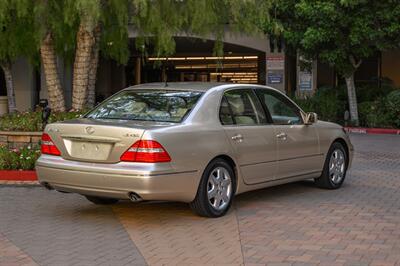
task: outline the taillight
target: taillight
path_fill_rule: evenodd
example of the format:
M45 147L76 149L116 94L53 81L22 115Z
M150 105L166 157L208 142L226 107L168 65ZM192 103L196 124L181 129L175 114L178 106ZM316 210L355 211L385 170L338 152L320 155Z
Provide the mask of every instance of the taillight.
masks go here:
M42 135L41 142L41 153L44 154L59 156L61 155L61 153L53 142L51 138L47 133L43 133Z
M169 155L166 151L161 144L156 141L150 140L139 140L132 145L120 158L121 161L136 162L156 163L159 162L168 162L172 160Z

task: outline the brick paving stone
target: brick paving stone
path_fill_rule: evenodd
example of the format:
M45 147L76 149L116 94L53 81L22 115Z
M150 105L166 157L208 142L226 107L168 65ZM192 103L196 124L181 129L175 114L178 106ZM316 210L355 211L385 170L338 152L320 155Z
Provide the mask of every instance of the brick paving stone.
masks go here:
M8 266L12 265L21 266L37 266L37 264L31 258L12 243L7 239L4 235L0 234L0 266Z
M136 204L127 202L108 207L94 206L78 195L49 192L39 187L16 183L0 184L0 265L7 258L8 265L21 265L20 261L31 258L33 262L42 265L146 265L224 265L333 265L373 265L377 266L400 265L400 136L351 135L356 151L354 162L343 187L338 190L324 190L316 188L311 181L299 182L247 193L236 197L233 210L225 217L216 219L205 219L193 215L186 204L156 202ZM8 253L16 255L4 255L5 249Z
M226 216L218 219L208 219L195 216L190 210L186 204L170 203L155 203L133 204L126 203L117 205L113 208L115 212L119 217L132 239L140 250L149 265L172 265L176 264L181 265L242 265L243 261L238 230L236 217L233 211L229 212Z
M109 265L125 265L129 263L133 265L146 265L145 261L112 211L110 207L100 207L90 203L81 196L72 194L64 194L53 191L48 191L43 188L35 187L20 187L0 186L0 234L3 235L40 265L97 265L103 263Z
M400 136L358 136L351 136L356 150L353 166L349 172L344 186L338 190L323 190L315 188L312 182L301 182L252 192L239 196L236 200L236 207L245 262L264 264L269 265L276 262L277 257L281 263L296 263L328 265L389 265L400 264L400 255L396 257L400 252ZM254 258L254 254L266 253L266 256Z

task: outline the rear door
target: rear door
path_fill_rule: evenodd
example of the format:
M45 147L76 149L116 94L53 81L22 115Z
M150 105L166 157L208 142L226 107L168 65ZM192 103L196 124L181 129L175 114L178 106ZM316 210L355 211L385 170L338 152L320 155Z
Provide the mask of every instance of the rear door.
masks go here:
M278 146L278 169L276 179L283 179L301 175L314 173L320 171L320 160L324 156L320 153L318 135L314 125L305 125L300 111L286 96L276 91L269 89L257 89L256 91L261 101L266 107L274 124L276 130L275 135Z
M274 179L277 168L277 152L276 154L277 145L274 128L268 121L265 113L253 89L233 89L225 92L221 103L220 114L220 120L224 127L225 132L234 150L241 172L246 183L251 184L261 183L270 180Z

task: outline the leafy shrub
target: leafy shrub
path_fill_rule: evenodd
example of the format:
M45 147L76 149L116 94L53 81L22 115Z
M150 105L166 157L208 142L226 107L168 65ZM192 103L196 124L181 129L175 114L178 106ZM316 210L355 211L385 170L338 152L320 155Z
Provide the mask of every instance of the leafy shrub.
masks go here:
M25 112L23 113L16 112L12 113L3 115L0 119L0 130L7 131L40 131L37 129L41 128L41 112Z
M357 87L357 99L358 103L373 101L384 97L393 91L395 88L389 85L382 85L379 89L377 86L366 85Z
M381 98L375 101L363 102L358 104L359 118L361 126L370 127L393 127L393 122L390 116L390 113L386 112L385 103L385 98Z
M294 99L297 104L306 112L316 112L321 120L323 120L341 123L344 119L344 113L346 109L346 101L342 99L342 93L340 88L336 89L329 88L323 87L318 90L314 96L306 99Z
M42 110L38 110L33 112L17 112L3 115L0 119L0 130L5 131L42 131ZM49 123L71 119L78 117L85 112L52 112L49 118Z
M360 125L361 126L369 127L400 128L400 90L399 90L387 85L385 85L380 88L370 86L366 86L357 88L358 106ZM348 109L347 96L346 87L339 87L335 89L331 88L320 88L313 97L306 99L294 99L303 110L307 112L316 112L321 120L331 121L338 123L344 123L344 111Z
M386 108L391 120L393 121L393 126L400 128L400 90L396 90L394 91L393 91L386 96Z
M0 170L33 170L35 165L36 161L40 155L40 151L38 147L32 147L28 146L20 149L15 149L11 150L3 146L0 146Z

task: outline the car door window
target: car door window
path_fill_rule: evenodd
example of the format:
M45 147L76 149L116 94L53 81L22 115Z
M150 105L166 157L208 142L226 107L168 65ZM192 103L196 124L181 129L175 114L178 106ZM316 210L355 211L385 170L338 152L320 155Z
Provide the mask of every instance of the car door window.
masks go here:
M229 123L229 116L227 116L225 112L229 111L231 115L232 122L238 125L251 125L266 124L267 122L266 116L258 99L253 90L249 89L239 89L235 90L230 90L224 93L224 99L226 99L226 102L222 101L221 103L220 118L222 123L227 122ZM224 108L222 107L227 104L229 108ZM221 114L224 119L222 121Z
M303 123L301 115L299 109L284 96L277 92L270 90L260 89L256 91L260 97L261 101L264 103L268 110L274 123L280 125L294 125Z

